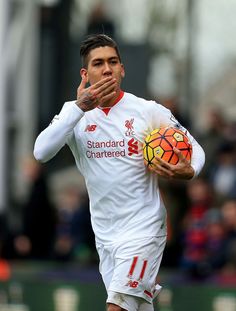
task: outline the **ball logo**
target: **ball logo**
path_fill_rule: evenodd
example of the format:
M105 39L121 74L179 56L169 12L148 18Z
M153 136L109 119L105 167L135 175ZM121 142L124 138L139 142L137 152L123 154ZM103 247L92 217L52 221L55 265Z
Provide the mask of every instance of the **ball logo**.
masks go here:
M125 126L127 129L125 133L126 136L129 136L134 135L134 130L133 132L134 126L133 128L134 118L133 118L129 120L126 120L125 122Z

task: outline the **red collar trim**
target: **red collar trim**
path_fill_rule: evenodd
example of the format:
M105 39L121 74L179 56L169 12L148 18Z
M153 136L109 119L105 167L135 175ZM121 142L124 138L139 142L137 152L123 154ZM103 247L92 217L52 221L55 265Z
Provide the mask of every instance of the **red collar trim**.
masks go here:
M124 95L124 91L121 90L119 94L119 95L114 103L111 107L103 107L105 108L101 107L97 107L100 109L101 109L107 116L112 107L116 105L122 98Z

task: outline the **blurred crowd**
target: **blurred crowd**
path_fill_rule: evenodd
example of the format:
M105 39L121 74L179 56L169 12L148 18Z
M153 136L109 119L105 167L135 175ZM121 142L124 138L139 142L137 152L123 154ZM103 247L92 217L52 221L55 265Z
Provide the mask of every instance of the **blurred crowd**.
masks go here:
M163 263L172 266L182 269L186 277L197 279L208 279L216 276L226 283L232 282L236 285L236 125L235 121L228 121L224 118L224 114L218 110L212 109L208 111L207 128L203 133L197 133L194 135L203 147L206 154L206 163L200 176L187 183L183 183L175 182L170 185L165 182L161 182L163 195L166 200L167 207L169 214L169 239Z
M9 260L27 260L46 261L50 260L63 261L77 260L82 263L90 263L96 259L95 255L94 238L90 222L89 205L88 197L86 192L73 182L64 183L64 188L59 190L57 194L53 194L53 188L50 184L50 179L44 166L36 161L34 158L26 158L22 167L22 178L28 180L28 190L26 195L16 207L19 211L20 224L14 228L1 227L1 242L0 254L2 258ZM7 223L6 219L2 219L3 224Z

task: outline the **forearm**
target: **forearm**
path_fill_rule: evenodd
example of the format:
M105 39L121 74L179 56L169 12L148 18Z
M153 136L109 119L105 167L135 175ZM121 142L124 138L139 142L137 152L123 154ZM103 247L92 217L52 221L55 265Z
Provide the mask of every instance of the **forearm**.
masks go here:
M46 162L55 156L60 149L65 145L68 139L73 133L73 129L85 113L80 109L73 103L66 103L58 116L56 116L51 124L44 130L40 133L35 142L34 149L34 155L37 160L41 162Z
M193 167L195 174L194 172L194 177L198 176L202 169L205 163L205 153L203 149L198 143L196 140L193 140L192 144L193 152L192 151L191 166Z

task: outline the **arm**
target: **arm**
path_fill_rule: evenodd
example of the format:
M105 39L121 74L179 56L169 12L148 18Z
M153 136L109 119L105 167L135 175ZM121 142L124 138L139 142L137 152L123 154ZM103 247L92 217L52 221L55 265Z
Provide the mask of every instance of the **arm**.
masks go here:
M36 140L34 148L34 155L37 160L42 162L46 162L55 156L60 149L66 144L68 140L73 134L73 130L76 125L83 116L85 112L93 109L105 101L110 100L115 94L114 90L116 83L116 79L112 79L112 77L106 77L94 84L86 88L87 81L85 76L83 76L80 84L77 91L77 100L73 102L67 102L63 107L59 115L55 116L51 124L43 131L39 135Z
M193 136L178 122L168 109L162 107L162 114L160 122L161 126L171 126L176 127L183 131L188 137L192 145L192 155L191 162L185 159L181 152L176 148L173 149L176 154L177 154L179 158L179 162L175 165L170 164L157 157L154 162L154 166L150 169L159 175L167 178L178 179L191 179L197 176L200 172L204 165L205 161L205 153L203 149Z
M192 145L192 151L191 166L193 167L194 171L194 177L198 176L202 169L205 163L205 153L203 149L199 143L193 138Z
M45 130L40 133L35 142L34 149L34 155L37 160L41 162L46 162L55 156L60 149L65 145L69 137L73 134L73 130L75 126L85 113L73 102L67 102L63 107L59 115L54 117L52 122Z

